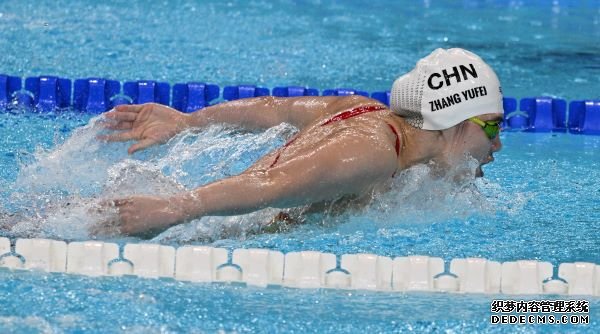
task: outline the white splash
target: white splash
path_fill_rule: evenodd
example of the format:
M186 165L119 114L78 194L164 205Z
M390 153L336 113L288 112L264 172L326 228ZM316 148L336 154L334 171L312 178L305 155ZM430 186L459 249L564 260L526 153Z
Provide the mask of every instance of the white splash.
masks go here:
M85 239L90 237L90 229L96 222L115 220L116 212L100 208L100 203L107 200L138 194L168 196L222 178L240 173L258 158L277 147L295 132L295 128L285 123L261 133L242 133L224 126L212 126L197 132L188 131L177 136L161 147L154 147L132 157L126 154L128 143L107 143L97 140L97 136L103 134L103 116L91 120L89 124L76 130L65 142L50 150L37 149L31 162L22 166L10 196L13 203L24 213L2 224L11 226L10 235L25 237L48 237L66 239ZM185 226L179 226L165 233L165 237L190 238L201 240L208 238L212 239L219 235L243 235L246 228L251 229L257 213L251 215L230 217L205 217ZM194 228L199 232L189 235L189 228ZM187 230L182 234L177 234L182 230Z
M262 156L279 146L297 130L293 126L282 124L261 133L249 133L222 126L212 126L200 131L186 131L160 147L154 147L132 157L126 153L129 143L104 143L95 138L103 132L103 116L91 120L89 124L76 130L65 142L48 151L37 149L32 162L22 166L10 198L22 208L23 214L12 222L10 233L15 236L60 238L72 240L90 238L90 227L100 221L116 220L116 211L100 210L100 202L136 194L167 196L219 179L238 174ZM441 177L435 175L436 166L432 164L415 166L398 174L383 192L376 193L360 206L347 210L334 209L339 203L333 203L320 214L306 214L309 223L333 226L348 224L357 228L366 222L384 226L417 222L428 223L455 218L464 218L474 214L494 214L496 206L509 198L499 186L484 180L475 180L473 174L478 162L468 159ZM243 239L254 233L282 210L269 208L249 214L223 217L203 217L187 224L176 226L155 237L153 241L183 243L194 241L209 242L225 238ZM492 193L491 200L481 194L480 188ZM291 211L302 213L307 208L295 208Z
M437 176L436 167L433 163L416 165L399 173L393 181L388 192L375 196L371 205L364 215L379 225L392 225L406 223L431 223L456 218L465 218L474 214L493 214L495 209L480 191L474 172L478 164L476 160L471 158L466 158L462 163L447 171L443 176Z

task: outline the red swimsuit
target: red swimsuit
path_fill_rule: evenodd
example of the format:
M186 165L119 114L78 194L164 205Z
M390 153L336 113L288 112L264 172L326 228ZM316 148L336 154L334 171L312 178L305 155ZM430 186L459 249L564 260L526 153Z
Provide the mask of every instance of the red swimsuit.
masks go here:
M343 112L331 118L320 125L321 126L325 126L332 123L354 117L365 113L383 110L387 108L379 105L371 105L369 106L364 106L358 107L348 111ZM273 167L277 162L282 152L298 138L296 136L289 141L282 147L272 163L269 168ZM395 148L397 155L399 155L400 146L400 142L398 134L394 127L391 124L387 123L390 128L396 137Z

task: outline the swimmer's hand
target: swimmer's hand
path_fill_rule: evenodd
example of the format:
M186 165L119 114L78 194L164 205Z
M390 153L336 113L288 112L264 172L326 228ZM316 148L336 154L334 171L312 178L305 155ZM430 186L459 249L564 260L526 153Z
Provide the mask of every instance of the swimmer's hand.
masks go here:
M163 105L152 103L147 103L140 105L121 105L116 107L111 111L106 113L105 116L108 121L106 127L111 130L121 131L119 132L97 137L101 140L105 140L110 142L135 140L137 142L128 148L129 155L153 145L164 143L177 134L189 127L188 122L189 116L176 110Z
M108 221L102 222L92 228L91 234L96 235L103 234L107 231L116 230L120 234L131 236L145 236L157 234L165 230L174 225L184 222L186 218L180 199L177 197L166 198L154 196L132 196L132 197L104 202L102 205L111 209L116 209L117 214L116 221Z

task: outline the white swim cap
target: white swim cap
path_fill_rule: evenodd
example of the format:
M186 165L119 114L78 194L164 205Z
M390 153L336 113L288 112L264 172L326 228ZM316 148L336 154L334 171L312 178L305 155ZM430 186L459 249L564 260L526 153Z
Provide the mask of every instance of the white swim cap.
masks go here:
M413 70L397 79L392 86L390 101L391 109L397 114L405 118L409 124L415 127L428 130L440 130L449 128L471 117L489 113L503 113L502 93L499 81L494 71L478 56L466 50L458 48L448 49L437 49L429 55L418 62Z

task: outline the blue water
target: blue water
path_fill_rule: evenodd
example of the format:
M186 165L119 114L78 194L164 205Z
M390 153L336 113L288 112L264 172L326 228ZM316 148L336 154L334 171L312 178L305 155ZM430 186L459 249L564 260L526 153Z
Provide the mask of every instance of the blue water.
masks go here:
M34 5L12 2L0 3L0 72L21 76L51 74L69 77L104 76L119 79L152 79L179 82L201 80L223 84L246 82L265 85L302 84L321 88L348 86L372 91L387 89L394 77L411 68L416 60L436 47L461 46L481 54L498 72L507 95L521 97L546 93L570 99L598 97L600 12L597 2L526 5L520 2L391 2L310 2L184 2L180 4L134 1L103 4L38 1ZM203 244L229 248L258 247L284 251L317 250L338 254L364 252L393 256L420 254L449 259L477 255L498 261L537 259L554 263L584 261L600 263L598 224L600 217L599 153L600 137L557 134L504 133L504 149L496 155L496 161L484 169L487 176L457 190L427 177L423 167L399 178L408 185L373 202L367 209L339 217L324 215L313 217L310 223L282 234L253 234L251 229L233 228L228 220L200 221L159 235L154 241L176 245ZM91 279L62 275L0 271L0 332L214 332L220 329L241 332L428 332L599 331L600 299L591 298L591 325L584 327L514 327L489 325L489 303L495 296L375 293L322 290L262 289L125 278ZM177 185L191 187L241 171L260 156L284 142L294 130L283 125L264 134L218 129L180 136L167 145L127 158L124 144L103 145L92 141L97 129L86 125L91 117L67 112L57 116L0 113L0 209L43 216L41 226L23 225L17 233L2 231L0 236L43 236L71 240L88 239L85 228L91 218L84 210L91 200L120 194L175 191ZM139 241L116 237L109 240L121 243ZM114 182L110 173L122 174L122 181ZM249 222L264 216L241 217Z
M387 90L396 77L411 69L418 59L439 47L463 47L479 54L497 71L506 95L521 97L542 94L550 94L568 99L597 98L600 79L600 23L599 1L517 1L511 0L489 1L370 1L368 5L361 1L181 1L176 4L166 1L81 1L75 2L42 0L30 3L5 1L0 4L0 49L3 55L0 64L0 72L21 76L52 74L70 78L104 76L120 80L154 79L172 83L198 80L222 84L252 83L269 87L292 84L313 86L322 89L343 86L370 91Z

